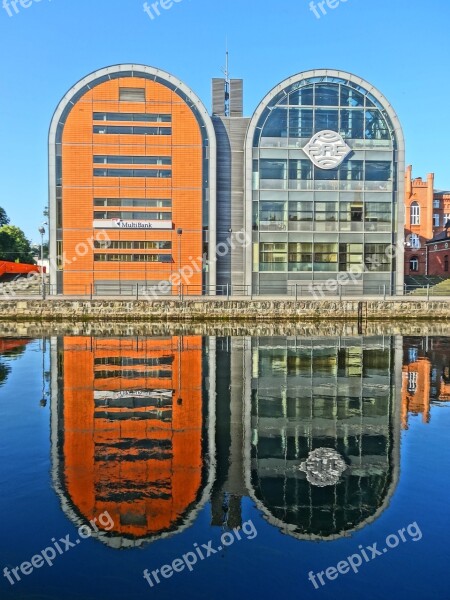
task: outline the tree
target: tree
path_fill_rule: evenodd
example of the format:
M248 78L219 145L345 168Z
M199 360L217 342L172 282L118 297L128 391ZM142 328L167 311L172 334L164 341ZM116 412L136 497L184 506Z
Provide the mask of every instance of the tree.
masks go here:
M7 225L10 223L10 220L7 215L5 210L1 207L0 208L0 227L4 227L2 226Z
M19 262L29 264L35 264L32 254L31 243L25 236L24 232L18 227L10 225L3 225L0 229L0 260L4 260L12 262Z

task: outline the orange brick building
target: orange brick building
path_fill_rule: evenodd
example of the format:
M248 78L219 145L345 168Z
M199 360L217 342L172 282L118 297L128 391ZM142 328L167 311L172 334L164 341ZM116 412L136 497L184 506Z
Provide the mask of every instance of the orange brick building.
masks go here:
M111 338L65 337L58 340L57 357L58 378L65 383L54 401L53 414L58 417L53 433L56 451L53 459L56 485L67 511L79 525L86 524L107 510L115 524L107 537L112 545L133 546L179 529L195 512L203 493L205 478L203 443L205 436L205 414L203 401L202 338L197 336L160 338Z
M154 286L163 286L167 293L172 293L180 283L177 272L215 246L215 139L213 126L206 110L193 92L172 76L154 68L132 65L121 65L96 72L76 84L66 95L56 110L50 129L50 254L52 258L51 282L58 293L71 294L128 294L143 293ZM181 280L192 287L184 293L201 293L203 286L215 283L215 264L202 268L201 259L190 277Z
M407 166L405 178L405 253L404 257L405 263L405 275L435 275L448 276L448 263L445 271L445 259L434 251L439 249L428 243L445 232L445 225L450 219L450 192L434 190L434 173L428 174L426 181L412 177L412 166Z

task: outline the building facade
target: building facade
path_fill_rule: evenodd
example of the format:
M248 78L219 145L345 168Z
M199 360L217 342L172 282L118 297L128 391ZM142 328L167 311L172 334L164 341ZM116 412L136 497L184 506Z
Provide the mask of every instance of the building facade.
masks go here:
M295 286L334 280L358 265L364 265L364 271L358 283L362 292L372 293L384 285L392 289L403 284L402 242L395 261L388 247L403 239L403 219L404 140L400 123L390 104L372 85L351 74L330 70L314 70L293 76L276 86L263 100L254 114L247 133L246 154L246 222L253 232L253 245L248 250L246 260L246 283L252 285L256 293L288 293Z
M428 174L425 182L421 177L413 178L412 173L412 166L407 167L405 177L405 245L404 268L406 276L441 276L448 277L449 270L448 263L449 259L447 225L450 221L450 192L434 190L434 173Z
M373 86L352 74L331 70L308 71L293 76L276 86L262 101L251 118L243 117L243 82L239 79L214 79L211 117L193 92L178 79L153 67L121 65L98 71L78 83L60 102L50 129L50 221L51 281L57 293L132 294L221 294L288 295L299 288L305 292L326 282L342 283L355 270L360 276L352 279L357 293L401 293L403 288L404 170L404 143L401 125L391 105Z
M175 276L181 267L195 262L198 266L190 278L190 289L184 292L201 294L207 284L215 285L215 262L202 266L201 257L215 248L215 190L216 149L214 129L206 109L190 89L171 75L150 67L130 64L111 67L95 72L76 84L61 101L51 123L49 139L50 163L50 253L53 260L51 282L58 293L139 293L139 283L144 294L150 288L162 293L175 293L180 282Z

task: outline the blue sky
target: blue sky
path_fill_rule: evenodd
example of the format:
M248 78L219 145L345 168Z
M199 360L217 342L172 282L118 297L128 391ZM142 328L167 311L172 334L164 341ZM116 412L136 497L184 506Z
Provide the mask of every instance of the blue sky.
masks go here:
M42 211L47 202L47 136L50 119L59 100L73 84L87 74L104 66L125 62L148 64L169 71L181 79L197 93L209 110L211 104L210 79L221 75L226 37L229 43L231 77L244 78L246 115L251 115L259 102L272 87L290 75L313 68L335 68L353 72L374 84L389 100L400 117L407 142L407 162L413 164L415 176L424 176L431 171L436 172L436 187L450 190L450 120L443 119L450 99L450 38L448 34L450 7L449 0L346 0L318 20L310 10L308 0L181 0L152 21L144 12L142 0L22 0L28 7L9 17L0 0L0 48L2 59L0 98L0 204L33 241L38 241L37 228L43 220Z

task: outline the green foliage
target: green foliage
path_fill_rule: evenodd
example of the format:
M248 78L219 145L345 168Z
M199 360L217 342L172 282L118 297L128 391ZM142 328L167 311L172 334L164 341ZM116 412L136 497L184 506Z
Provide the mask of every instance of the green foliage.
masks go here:
M3 225L0 229L0 260L4 260L14 262L19 262L29 264L35 264L32 254L32 251L30 242L25 236L24 232L18 227L10 225Z
M0 208L0 227L2 227L9 224L10 220L7 215L5 210L1 207Z
M0 386L5 382L11 370L10 366L0 361Z

